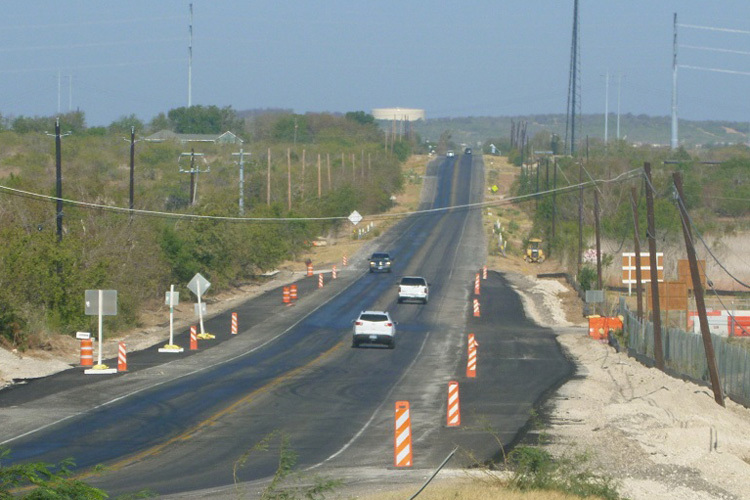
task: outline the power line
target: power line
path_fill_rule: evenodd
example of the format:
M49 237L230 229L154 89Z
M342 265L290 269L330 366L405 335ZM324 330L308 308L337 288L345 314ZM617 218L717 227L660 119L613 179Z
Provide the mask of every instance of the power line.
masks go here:
M713 31L732 33L745 34L750 34L750 31L746 30L716 27L695 25L687 24L676 24L676 26L684 28L697 29Z

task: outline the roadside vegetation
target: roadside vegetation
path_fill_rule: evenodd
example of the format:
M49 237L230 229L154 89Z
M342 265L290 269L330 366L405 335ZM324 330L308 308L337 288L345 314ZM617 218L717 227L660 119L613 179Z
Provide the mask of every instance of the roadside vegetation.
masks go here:
M172 283L187 297L186 284L197 271L212 282L211 294L250 281L284 261L299 257L316 237L335 232L348 214L355 209L364 215L379 213L392 206L391 196L402 190L401 162L408 158L412 143L405 138L386 153L383 134L371 116L359 111L344 115L271 113L242 119L230 108L196 106L171 110L144 124L133 116L121 118L107 127L86 127L84 113L70 113L60 116L61 139L62 198L97 206L64 203L62 241L58 241L55 201L55 139L45 134L55 131L55 117L0 119L0 184L17 191L0 191L0 264L0 343L20 349L43 346L49 333L69 334L94 328L93 318L84 315L83 298L85 289L114 289L118 291L118 315L106 318L109 333L137 326L139 310L150 301L159 301ZM174 140L156 142L141 140L152 133L165 129L175 133L219 134L230 130L247 141L243 144L184 143ZM131 126L135 128L134 208L148 213L108 210L99 206L129 208L130 143ZM240 148L244 148L244 216L239 213L238 165ZM286 222L221 220L210 217L261 219L284 218ZM201 171L193 176L185 171L193 168ZM174 216L195 214L203 219ZM195 202L191 203L191 176Z

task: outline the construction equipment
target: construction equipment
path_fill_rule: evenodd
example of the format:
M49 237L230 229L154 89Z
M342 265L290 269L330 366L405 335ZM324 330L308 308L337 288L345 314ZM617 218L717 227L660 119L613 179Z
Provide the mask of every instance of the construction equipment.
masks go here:
M530 238L528 244L524 258L525 261L531 263L541 263L545 260L545 256L544 252L542 248L542 240L538 238Z

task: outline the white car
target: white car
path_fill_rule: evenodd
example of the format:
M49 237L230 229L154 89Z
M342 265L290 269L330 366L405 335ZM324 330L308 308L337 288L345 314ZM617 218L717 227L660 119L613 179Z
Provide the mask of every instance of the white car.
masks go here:
M396 323L386 311L362 311L358 317L354 322L354 326L352 342L352 347L358 347L362 344L380 344L385 345L390 349L395 348Z
M411 300L422 302L424 305L429 301L429 286L426 280L422 277L408 276L404 276L401 280L398 286L398 303L400 303Z
M450 158L455 157L455 154L453 150L448 150L446 156Z

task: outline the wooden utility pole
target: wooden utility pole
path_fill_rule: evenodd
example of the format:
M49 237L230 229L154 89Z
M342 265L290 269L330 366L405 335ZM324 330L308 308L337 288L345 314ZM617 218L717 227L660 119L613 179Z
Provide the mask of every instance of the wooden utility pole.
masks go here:
M304 199L305 177L306 152L305 148L304 150L303 148L302 155L302 163L301 161L302 168L302 172L301 177L302 181L300 190L301 192L302 198Z
M330 192L332 188L331 175L330 153L327 153L327 171L328 191Z
M270 206L271 202L271 150L272 149L268 148L267 161L267 205Z
M322 188L321 181L321 157L320 153L318 153L317 166L318 195L318 199L322 198L321 197L321 192Z
M191 149L190 172L190 205L192 206L195 202L195 155L194 148Z
M129 189L129 209L132 211L134 208L134 166L135 144L135 137L134 126L131 127L130 150L130 166Z
M714 393L715 401L722 406L725 406L724 399L708 323L701 279L692 238L692 234L685 205L681 174L674 171L673 176L675 186L679 196L678 203L680 211L684 237L693 286L693 291L699 318L700 326L712 388Z
M356 182L356 156L353 152L351 155L352 171L352 183L355 184Z
M292 207L291 188L291 163L290 148L288 148L287 151L287 155L288 177L288 209L290 212Z
M633 213L634 223L634 245L636 268L636 281L637 303L637 316L639 320L643 320L642 280L642 273L640 255L641 251L640 246L640 240L639 217L637 203L636 187L631 187L631 205Z
M652 320L654 331L654 351L656 366L659 370L664 370L664 360L661 323L660 304L658 281L654 212L653 189L651 174L651 164L645 161L644 168L647 183L646 188L647 216L648 226L647 231L647 235L649 247L649 259L650 265L652 306L653 316Z
M598 290L602 290L602 273L601 256L600 233L599 204L598 191L594 188L594 206L595 228L596 249L597 277Z
M59 117L57 117L55 125L56 176L56 223L57 241L61 242L63 238L63 214L62 191L61 151L61 135Z
M578 249L578 259L577 257L578 272L580 272L582 267L583 238L583 192L584 194L583 185L583 168L582 163L579 163L579 192L578 215L579 222L578 225L579 234Z
M372 179L371 168L371 153L368 153L368 169L367 176L368 180L370 180Z

